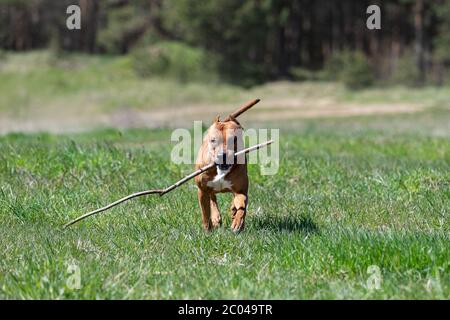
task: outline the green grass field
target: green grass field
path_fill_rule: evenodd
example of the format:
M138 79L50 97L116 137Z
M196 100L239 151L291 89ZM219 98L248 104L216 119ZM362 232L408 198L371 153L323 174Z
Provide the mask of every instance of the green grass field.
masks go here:
M425 114L379 118L375 121L388 124L383 130L365 128L365 122L375 122L365 117L336 121L332 119L305 121L300 129L281 130L281 160L279 173L274 176L261 176L256 165L250 167L251 182L249 212L246 230L237 236L230 231L229 196L220 197L225 222L222 228L208 235L202 231L194 184L190 183L163 198L154 196L135 200L63 231L60 227L71 218L131 192L169 185L190 171L190 167L170 163L170 130L106 130L72 135L10 134L0 138L0 272L0 298L193 298L285 298L289 299L380 298L431 298L448 299L450 295L449 207L450 203L450 142L448 136L436 135L410 130L399 130L388 126L390 122L415 124L426 119L431 123L450 119L448 110ZM81 288L72 290L66 284L72 273L67 266L74 262L81 270ZM382 280L379 289L369 289L366 284L372 274L367 271L372 264L379 267Z
M277 299L355 299L450 298L450 88L374 88L352 93L336 83L271 83L249 89L218 83L181 83L168 79L140 79L130 71L129 57L90 57L74 55L59 59L45 51L21 54L8 54L0 64L0 132L8 133L0 136L0 298L115 299L206 299L210 298ZM257 165L250 166L249 210L245 231L235 236L230 230L229 195L219 196L225 225L208 235L201 229L201 216L193 181L164 197L152 196L136 199L62 231L62 225L77 216L133 192L170 185L192 170L192 166L179 166L170 162L170 129L94 129L83 121L114 113L116 109L153 111L176 107L180 112L195 105L197 111L224 113L229 107L259 96L263 102L241 118L245 128L251 124L268 128L280 128L280 168L275 176L262 176ZM407 107L419 104L424 110L409 109L400 113L351 114L352 110ZM76 133L67 133L67 118L85 131ZM323 104L327 105L326 114L309 118ZM81 282L79 290L70 285L79 271ZM59 134L32 131L48 128L66 132ZM375 278L380 279L379 288L373 288ZM40 120L40 126L27 126ZM276 119L283 112L287 117Z

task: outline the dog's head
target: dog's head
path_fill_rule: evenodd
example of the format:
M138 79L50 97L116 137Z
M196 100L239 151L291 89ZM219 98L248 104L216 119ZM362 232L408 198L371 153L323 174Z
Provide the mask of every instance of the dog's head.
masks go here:
M211 161L215 161L218 174L225 173L230 171L233 165L241 163L242 160L235 157L235 153L243 148L243 143L242 128L240 124L236 119L232 118L229 121L221 122L218 116L213 122L209 129L205 138L205 142L208 146L208 151Z

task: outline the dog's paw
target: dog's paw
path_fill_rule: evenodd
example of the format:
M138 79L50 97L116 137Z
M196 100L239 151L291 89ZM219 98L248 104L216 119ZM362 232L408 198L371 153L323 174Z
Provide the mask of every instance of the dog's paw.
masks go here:
M231 227L232 231L237 234L243 230L245 225L245 215L242 211L238 211L233 217Z
M219 216L211 217L211 219L212 227L215 228L220 227L222 224L222 220L220 214Z
M203 230L207 233L211 232L212 230L212 222L209 220L206 224L205 222L201 225L203 225Z

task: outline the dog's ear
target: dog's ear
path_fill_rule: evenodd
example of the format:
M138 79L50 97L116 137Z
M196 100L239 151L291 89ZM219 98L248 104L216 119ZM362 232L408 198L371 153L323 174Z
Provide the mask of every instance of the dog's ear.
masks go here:
M213 123L217 123L220 122L220 116L216 116L213 121Z

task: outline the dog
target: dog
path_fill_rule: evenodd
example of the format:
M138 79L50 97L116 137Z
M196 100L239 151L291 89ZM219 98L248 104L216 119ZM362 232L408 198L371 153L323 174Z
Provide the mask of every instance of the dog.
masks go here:
M245 219L248 202L248 190L249 184L247 170L247 163L245 155L236 157L235 153L243 148L242 128L239 122L233 117L229 117L223 122L217 117L209 128L204 138L197 157L195 168L198 169L210 163L215 162L215 166L194 178L198 189L198 199L202 214L202 225L207 232L222 225L222 219L218 206L216 194L218 193L229 192L233 194L233 198L231 206L231 214L232 220L231 229L236 233L243 231L245 224Z

